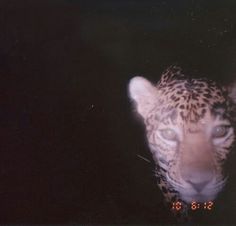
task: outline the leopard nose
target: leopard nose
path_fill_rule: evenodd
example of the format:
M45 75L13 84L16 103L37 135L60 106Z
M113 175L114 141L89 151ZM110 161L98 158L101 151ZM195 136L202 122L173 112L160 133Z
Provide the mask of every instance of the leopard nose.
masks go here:
M197 192L201 192L206 186L209 182L210 181L206 181L199 183L194 183L190 181L186 181L190 184L191 184L191 185Z

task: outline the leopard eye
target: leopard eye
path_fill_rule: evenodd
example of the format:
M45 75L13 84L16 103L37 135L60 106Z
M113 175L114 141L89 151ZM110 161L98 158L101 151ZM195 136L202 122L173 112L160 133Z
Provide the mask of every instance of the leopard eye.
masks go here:
M225 126L217 126L213 129L212 134L213 138L219 138L223 137L227 135L229 130L229 126L227 126L223 125Z
M176 141L177 139L177 135L175 131L171 129L166 129L159 131L161 132L161 136L165 139L173 141Z

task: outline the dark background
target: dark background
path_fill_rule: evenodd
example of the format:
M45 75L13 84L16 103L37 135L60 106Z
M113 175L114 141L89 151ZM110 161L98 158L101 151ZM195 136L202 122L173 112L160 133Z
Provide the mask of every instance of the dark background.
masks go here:
M236 9L236 1L155 0L145 1L124 0L76 1L0 1L0 95L1 99L0 116L1 145L0 170L0 223L82 223L105 224L111 223L128 224L162 224L174 222L164 205L152 171L154 166L138 157L139 155L152 160L145 142L143 129L132 113L132 108L127 96L127 86L129 79L136 75L142 75L154 82L158 80L162 71L171 64L179 64L190 74L206 76L222 83L231 82L235 76L236 68L236 43L235 39ZM199 222L213 224L217 223L236 224L236 197L234 193L236 185L233 179L236 175L232 154L229 165L231 176L225 190L216 202L214 210L210 212L200 213Z

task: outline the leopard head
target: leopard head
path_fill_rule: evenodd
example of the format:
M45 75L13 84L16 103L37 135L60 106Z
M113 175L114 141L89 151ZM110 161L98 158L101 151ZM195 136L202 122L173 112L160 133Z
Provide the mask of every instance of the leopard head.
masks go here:
M172 189L178 192L182 200L188 203L194 201L203 202L215 199L226 183L227 177L224 172L224 164L235 140L235 132L236 112L235 108L236 100L236 84L229 87L223 87L210 80L189 78L183 74L181 68L173 66L165 71L158 83L154 85L146 79L142 77L134 77L129 83L129 95L134 104L136 111L141 117L146 129L147 141L155 162L161 170L163 176Z

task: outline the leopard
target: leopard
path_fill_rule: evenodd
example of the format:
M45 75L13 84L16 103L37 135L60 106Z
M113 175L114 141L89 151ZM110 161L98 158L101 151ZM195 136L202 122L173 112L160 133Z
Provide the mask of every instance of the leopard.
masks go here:
M189 205L194 202L203 203L210 200L215 200L226 184L229 176L225 169L228 156L232 152L235 142L236 108L236 82L233 82L229 85L222 85L212 80L205 77L194 77L184 73L181 67L177 65L171 65L162 73L158 82L154 84L142 76L138 76L131 78L128 84L128 96L132 103L134 110L139 117L145 129L145 133L148 147L152 155L155 167L155 173L157 184L164 196L164 200L170 207L172 203L180 202L182 206L180 212L170 208L174 215L184 222L189 221Z

